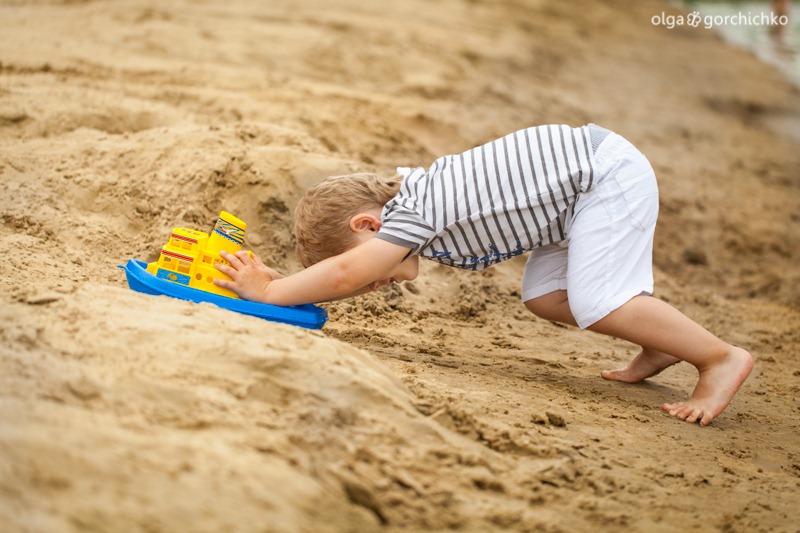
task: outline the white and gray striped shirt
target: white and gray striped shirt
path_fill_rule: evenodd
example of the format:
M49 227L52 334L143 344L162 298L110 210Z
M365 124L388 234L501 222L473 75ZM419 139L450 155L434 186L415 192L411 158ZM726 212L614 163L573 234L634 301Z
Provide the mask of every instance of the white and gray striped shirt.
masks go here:
M411 252L447 265L473 270L480 270L543 245L562 241L566 238L565 225L571 216L578 194L593 187L594 173L592 152L610 131L592 124L575 129L562 124L526 128L460 154L441 157L426 171L422 167L397 169L404 178L399 193L387 203L382 213L382 225L377 236L387 241L410 248Z

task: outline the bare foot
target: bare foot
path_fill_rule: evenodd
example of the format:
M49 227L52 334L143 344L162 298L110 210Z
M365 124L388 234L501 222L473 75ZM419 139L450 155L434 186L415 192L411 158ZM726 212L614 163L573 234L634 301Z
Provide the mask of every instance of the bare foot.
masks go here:
M643 349L625 368L602 371L601 376L608 380L615 380L630 383L634 383L656 375L666 368L680 361L679 359L664 353L647 349Z
M677 418L692 423L699 421L703 426L709 425L728 405L753 368L753 358L747 351L737 347L732 347L726 358L701 370L698 382L690 399L686 402L664 403L662 409Z

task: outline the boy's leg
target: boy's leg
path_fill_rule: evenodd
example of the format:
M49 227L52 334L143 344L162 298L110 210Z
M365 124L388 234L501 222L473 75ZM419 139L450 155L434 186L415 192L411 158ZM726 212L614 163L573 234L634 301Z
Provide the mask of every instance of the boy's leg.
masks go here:
M591 326L587 329L633 342L653 351L673 356L690 363L699 370L699 380L690 398L687 402L666 403L661 407L671 415L688 422L699 422L706 426L725 409L753 368L753 357L744 350L726 343L665 302L649 296L637 296Z
M643 346L641 352L624 368L612 370L605 370L601 372L601 376L606 379L634 383L656 375L668 367L680 361L678 358ZM541 318L566 324L578 326L570 310L566 290L558 290L534 299L528 300L525 304L526 308Z
M749 353L724 342L665 302L649 296L637 296L586 329L623 339L642 346L642 352L624 369L603 372L603 378L630 382L639 381L657 373L680 360L684 360L694 365L701 374L691 398L686 402L666 403L661 407L677 418L691 422L699 421L706 426L725 409L752 369L753 361ZM524 303L527 308L542 318L576 325L570 310L566 291L556 291Z

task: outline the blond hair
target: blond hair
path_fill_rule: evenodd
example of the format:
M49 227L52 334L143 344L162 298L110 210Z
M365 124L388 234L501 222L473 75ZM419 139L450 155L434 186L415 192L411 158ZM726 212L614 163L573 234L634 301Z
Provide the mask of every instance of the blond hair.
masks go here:
M379 178L376 174L360 173L356 174L330 177L309 189L299 201L295 214L296 254L303 266L308 267L329 257L342 253L356 244L355 237L349 226L350 218L367 209L383 206L398 193L402 176L396 175L391 179Z

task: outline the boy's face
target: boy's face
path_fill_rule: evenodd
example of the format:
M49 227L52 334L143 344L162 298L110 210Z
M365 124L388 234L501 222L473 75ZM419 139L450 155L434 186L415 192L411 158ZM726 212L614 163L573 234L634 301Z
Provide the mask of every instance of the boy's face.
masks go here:
M419 256L414 255L406 259L395 268L389 275L382 279L372 282L369 286L372 291L376 290L394 283L401 283L405 281L411 281L417 278L419 271ZM375 237L375 232L356 233L357 245Z

